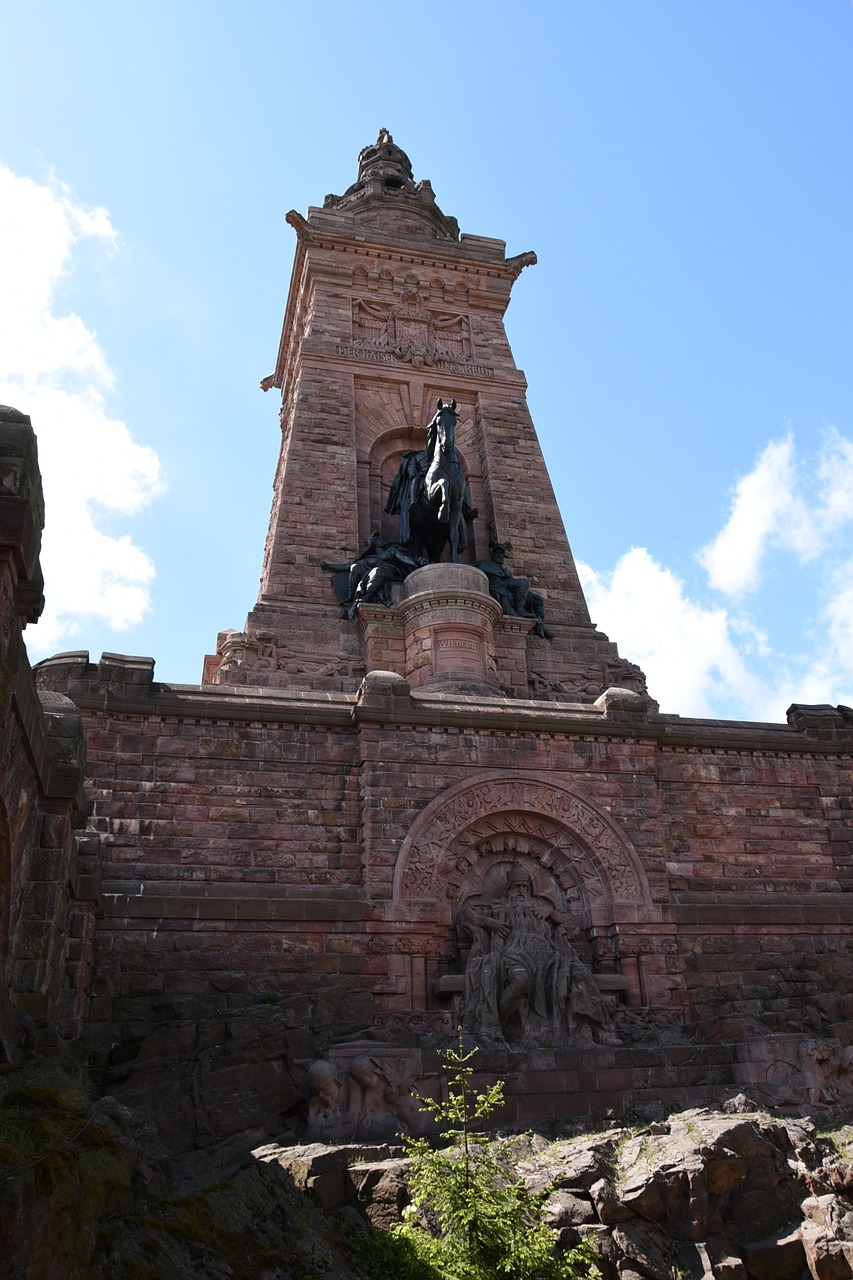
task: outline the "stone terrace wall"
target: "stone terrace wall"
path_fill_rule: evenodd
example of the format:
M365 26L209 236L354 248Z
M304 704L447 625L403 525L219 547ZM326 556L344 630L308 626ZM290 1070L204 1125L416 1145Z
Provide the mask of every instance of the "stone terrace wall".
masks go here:
M54 658L37 669L42 688L66 691L83 711L93 823L103 843L103 876L89 1026L90 1045L101 1053L110 1090L157 1113L177 1146L223 1142L237 1132L271 1133L304 1116L306 1064L343 1038L365 1030L451 1033L457 1011L436 980L454 972L452 921L459 898L490 857L557 869L557 853L569 848L585 924L585 957L599 972L623 975L637 1025L701 1024L719 1037L719 1020L737 1018L737 1035L776 1031L830 1032L849 1017L851 919L850 852L843 821L850 795L850 727L839 711L794 709L790 725L707 723L649 714L647 702L604 698L596 708L411 693L401 677L374 672L356 696L168 686L153 682L153 661L105 656L97 666L83 654ZM694 1055L680 1075L629 1064L629 1047L613 1052L593 1083L572 1063L514 1066L518 1097L540 1095L548 1116L570 1078L585 1096L566 1098L564 1108L590 1110L642 1091L718 1085L726 1054L709 1077ZM677 1105L707 1099L681 1093Z
M97 895L97 843L85 830L82 811L83 743L79 714L68 698L52 692L38 697L22 637L23 627L38 620L43 602L39 553L44 511L35 440L28 416L0 406L0 1058L16 1060L26 1053L80 1048L94 928L93 900Z

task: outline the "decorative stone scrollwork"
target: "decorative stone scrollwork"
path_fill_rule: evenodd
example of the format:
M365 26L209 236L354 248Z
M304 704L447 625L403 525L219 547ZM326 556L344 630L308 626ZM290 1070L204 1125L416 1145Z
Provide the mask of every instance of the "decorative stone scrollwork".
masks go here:
M387 955L393 953L436 958L444 956L445 946L442 941L433 937L414 936L394 937L383 935L376 935L370 938L367 948L369 953Z
M511 847L547 867L569 899L578 900L583 909L622 902L636 906L649 900L648 888L640 861L625 833L604 813L573 789L561 783L525 775L489 775L462 785L435 799L416 820L402 846L396 867L394 894L404 914L405 904L413 899L451 902L459 900L465 885L471 893L471 871L496 851Z

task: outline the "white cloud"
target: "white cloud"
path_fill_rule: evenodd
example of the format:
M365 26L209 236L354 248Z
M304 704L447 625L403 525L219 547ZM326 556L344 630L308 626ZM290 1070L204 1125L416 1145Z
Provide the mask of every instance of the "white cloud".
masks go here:
M751 472L736 481L729 520L714 540L699 553L699 560L708 573L711 586L729 596L736 598L756 589L760 582L762 562L769 548L774 545L793 549L804 560L819 554L820 540L812 514L798 494L793 439L788 435L783 440L771 443L763 450Z
M109 415L105 398L114 386L114 376L97 336L76 313L59 314L57 288L71 265L75 245L84 238L94 238L105 250L114 247L117 237L105 208L87 208L74 200L68 189L55 181L41 186L0 166L0 344L3 354L0 399L29 414L37 433L47 513L41 560L46 583L47 609L37 628L27 634L29 650L38 657L69 642L86 616L96 616L118 630L138 624L149 607L149 589L155 573L152 561L125 533L115 537L98 528L99 509L128 516L141 510L164 489L155 452L135 442L125 423Z
M728 521L718 535L699 554L698 559L708 573L710 586L735 600L759 589L764 561L771 550L792 551L801 563L811 562L826 551L837 532L853 518L853 443L832 427L828 427L815 465L808 466L798 463L791 434L764 447L752 470L736 482Z
M725 604L698 601L675 575L641 547L628 551L609 573L578 565L593 617L619 644L621 653L645 669L651 691L665 710L693 716L720 716L780 721L791 702L853 704L853 553L849 527L853 518L853 442L831 427L826 429L818 454L798 460L791 435L766 446L751 472L736 483L730 516L718 536L698 554L712 588L727 598ZM761 588L763 563L771 551L782 558L775 603ZM801 634L793 638L798 650L790 653L778 641L784 621L790 646L792 606L802 621ZM751 591L763 625L737 607L738 598ZM789 559L809 567L797 580Z
M818 519L825 538L853 519L853 442L845 437L834 427L829 427L826 432L817 468L818 502Z
M724 608L708 608L688 598L684 585L669 569L655 561L646 548L633 548L622 556L611 573L599 573L579 561L578 569L593 619L619 644L621 655L639 664L646 673L650 692L660 701L662 710L695 716L716 716L716 705L725 698L739 704L744 715L767 702L767 692L760 679L749 670L733 633L732 621Z

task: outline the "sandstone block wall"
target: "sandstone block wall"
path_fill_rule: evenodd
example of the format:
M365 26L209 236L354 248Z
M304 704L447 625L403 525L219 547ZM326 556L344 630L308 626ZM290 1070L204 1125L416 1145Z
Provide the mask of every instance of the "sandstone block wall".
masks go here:
M85 829L82 800L84 754L80 715L67 697L53 693L38 697L21 635L24 627L37 621L43 602L39 554L44 511L34 434L28 417L12 409L0 406L0 1057L17 1061L23 1054L63 1048L76 1051L81 1045L94 927L93 901L97 896L98 844Z
M67 690L81 710L86 731L91 822L101 841L102 885L89 1016L89 1043L101 1056L110 1089L157 1112L180 1142L221 1142L240 1129L270 1133L305 1116L305 1066L347 1035L452 1035L459 999L439 979L460 971L453 921L459 904L493 864L516 860L560 881L583 927L584 959L600 974L622 977L621 998L652 1035L667 1026L711 1027L737 1018L736 1035L789 1031L846 1035L850 1011L851 861L845 818L850 792L849 729L839 712L776 726L707 723L623 709L618 697L593 708L413 692L400 677L374 672L358 696L164 686L153 681L153 662L105 656L97 665L80 653L39 665L40 686ZM598 1047L596 1069L577 1051L556 1061L508 1060L512 1114L525 1124L538 1112L589 1110L670 1092L678 1106L707 1101L734 1059L695 1050L651 1073L632 1050Z

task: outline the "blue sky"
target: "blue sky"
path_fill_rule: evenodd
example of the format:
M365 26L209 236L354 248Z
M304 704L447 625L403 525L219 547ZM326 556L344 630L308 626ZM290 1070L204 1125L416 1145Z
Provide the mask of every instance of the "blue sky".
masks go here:
M519 279L506 322L595 620L649 675L650 688L668 712L781 720L791 700L853 704L853 154L853 6L849 0L721 0L569 0L561 6L460 3L441 12L388 4L176 3L1 3L5 86L1 108L0 398L33 414L50 502L44 556L50 612L26 635L32 658L76 647L153 655L160 680L196 683L219 630L241 625L256 596L278 443L277 402L257 386L274 364L294 245L284 212L305 209L354 181L357 152L386 125L465 231L504 238L511 254L534 248L540 264Z

